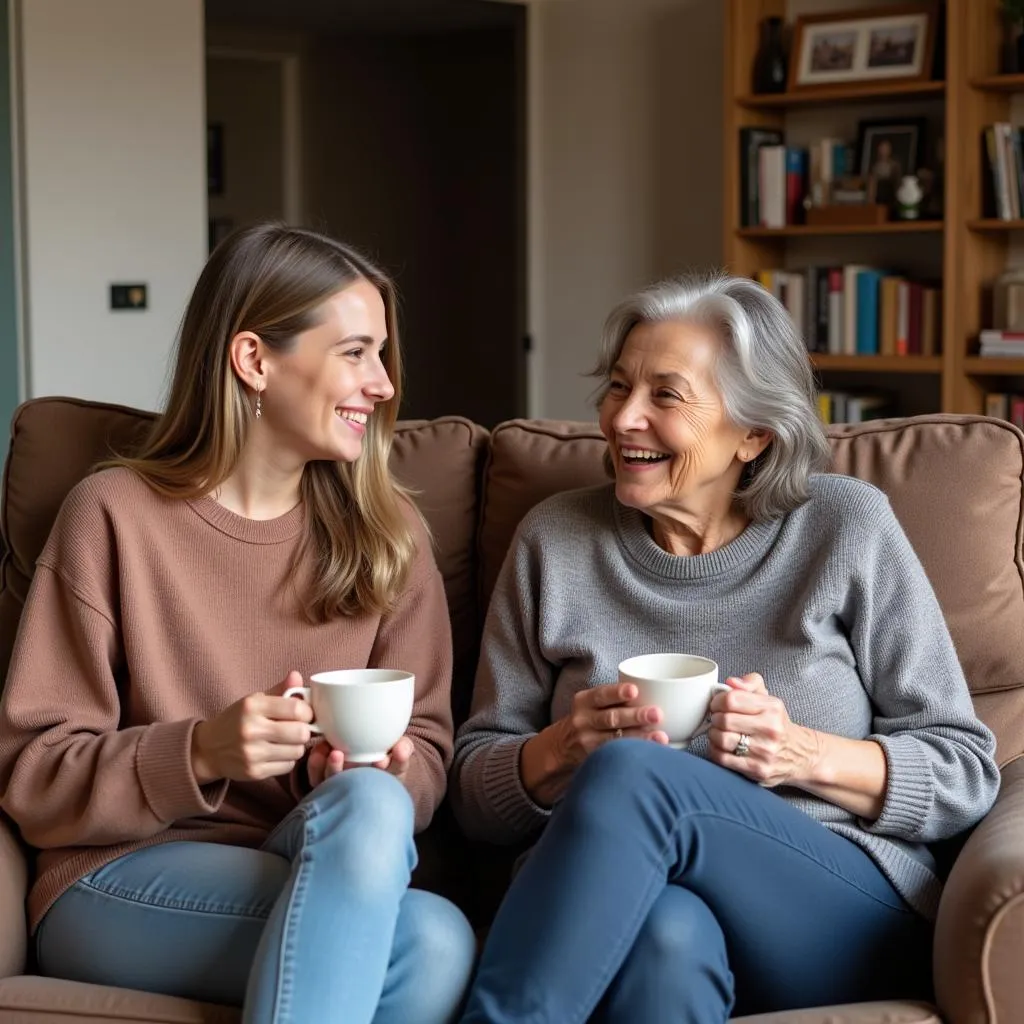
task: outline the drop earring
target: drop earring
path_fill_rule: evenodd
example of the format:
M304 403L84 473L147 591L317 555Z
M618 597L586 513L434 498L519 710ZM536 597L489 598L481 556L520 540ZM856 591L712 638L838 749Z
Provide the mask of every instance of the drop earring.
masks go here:
M262 414L262 403L261 396L262 386L257 385L256 393L255 412L255 417L257 420L261 418Z

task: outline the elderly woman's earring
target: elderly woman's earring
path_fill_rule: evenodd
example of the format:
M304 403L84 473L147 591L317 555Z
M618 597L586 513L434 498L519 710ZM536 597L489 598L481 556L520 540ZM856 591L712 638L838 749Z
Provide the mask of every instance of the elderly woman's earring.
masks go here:
M262 388L258 383L256 391L255 414L255 419L260 419L262 415L262 407L261 394Z

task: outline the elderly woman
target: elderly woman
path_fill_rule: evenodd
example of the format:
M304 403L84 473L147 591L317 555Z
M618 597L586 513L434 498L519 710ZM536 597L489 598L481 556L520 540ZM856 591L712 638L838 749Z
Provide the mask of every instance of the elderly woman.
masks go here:
M554 496L524 518L493 594L471 716L458 735L453 786L456 811L467 834L502 844L540 837L494 920L463 1021L585 1022L724 1022L732 1012L751 1013L889 997L926 997L930 991L931 931L942 881L927 844L967 830L989 810L999 786L992 733L976 718L953 644L927 577L882 492L856 479L820 473L828 456L806 352L781 304L750 280L719 277L661 283L628 299L611 313L604 332L599 410L615 484ZM722 666L729 689L713 698L711 729L682 752L668 747L659 707L635 706L636 687L614 682L621 659L653 651L678 651L711 657Z

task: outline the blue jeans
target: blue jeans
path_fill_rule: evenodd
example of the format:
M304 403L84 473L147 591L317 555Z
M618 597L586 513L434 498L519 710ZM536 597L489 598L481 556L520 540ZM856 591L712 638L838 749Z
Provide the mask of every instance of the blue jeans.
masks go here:
M463 1019L464 1024L572 1024L585 1021L723 1024L733 1011L745 1014L886 998L928 998L930 991L932 926L908 907L865 852L772 793L712 763L647 741L623 740L604 745L587 759L507 894L489 934Z
M326 780L281 822L260 850L209 843L173 842L130 853L86 876L63 894L46 914L36 936L41 972L62 978L138 989L221 1003L243 1004L246 1024L329 1024L333 1021L372 1024L441 1024L457 1017L475 958L475 936L460 910L440 896L407 888L416 858L411 800L401 783L383 771L359 767Z

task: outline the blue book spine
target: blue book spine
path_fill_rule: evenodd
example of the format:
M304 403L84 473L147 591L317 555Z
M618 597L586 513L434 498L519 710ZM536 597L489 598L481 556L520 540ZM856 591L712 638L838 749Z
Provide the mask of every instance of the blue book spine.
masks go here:
M873 270L864 270L857 277L857 316L856 353L860 355L870 355L877 354L879 350L879 300L881 272Z
M833 146L832 150L833 162L832 174L833 180L846 176L848 173L848 147L840 143L836 142Z

